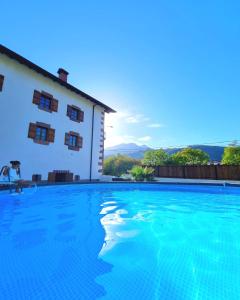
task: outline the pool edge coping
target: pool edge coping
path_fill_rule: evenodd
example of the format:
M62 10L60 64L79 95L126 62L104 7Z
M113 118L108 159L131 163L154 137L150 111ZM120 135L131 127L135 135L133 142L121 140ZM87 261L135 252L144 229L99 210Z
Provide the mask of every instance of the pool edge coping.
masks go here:
M53 183L43 182L39 183L31 182L30 185L34 185L35 184L39 187L53 186L70 185L81 185L102 184L138 184L165 185L190 185L215 186L219 186L236 187L240 187L240 180L239 183L233 182L211 182L213 181L205 182L198 182L200 181L194 182L195 181L190 182L178 181L82 181L80 182L57 182ZM0 191L9 190L9 186L5 184L5 186L0 187ZM30 188L30 186L27 186L23 188L25 189L26 188Z

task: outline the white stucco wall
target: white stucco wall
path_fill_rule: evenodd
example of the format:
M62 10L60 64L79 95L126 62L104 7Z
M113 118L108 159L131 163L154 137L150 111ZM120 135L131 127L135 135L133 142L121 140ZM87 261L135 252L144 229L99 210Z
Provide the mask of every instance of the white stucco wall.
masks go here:
M92 114L93 103L74 93L50 79L7 57L6 55L0 54L0 74L4 75L4 83L2 92L0 92L0 166L8 164L10 160L20 160L22 165L21 169L23 178L31 180L32 174L41 174L43 179L47 179L48 172L55 169L60 170L69 170L76 175L80 175L81 179L89 179L90 173L90 161ZM42 145L35 143L28 136L29 122L41 122L49 124L55 129L55 142L48 145ZM102 125L101 119L103 108L99 106L95 106L94 133L94 140L92 168L92 179L98 179L101 174L97 171L102 168L99 165L100 138ZM40 91L44 91L52 94L54 98L58 99L58 112L49 113L42 110L32 103L33 93L35 89ZM78 151L68 150L68 148L64 143L65 132L76 131L83 137L83 147ZM84 112L84 122L78 123L70 120L66 115L68 104L80 107Z

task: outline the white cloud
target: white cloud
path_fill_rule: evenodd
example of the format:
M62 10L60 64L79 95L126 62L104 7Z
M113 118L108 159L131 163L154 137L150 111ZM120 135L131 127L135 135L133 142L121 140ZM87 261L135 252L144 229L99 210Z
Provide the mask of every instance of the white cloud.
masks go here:
M105 147L109 147L120 144L125 143L136 143L137 141L136 137L129 135L110 135L110 134L106 136L105 144L104 142Z
M152 139L151 136L145 136L138 138L137 141L142 142L146 142L151 140Z
M155 128L160 128L164 127L164 125L160 123L154 123L150 124L146 127Z
M137 123L141 123L145 122L149 120L150 119L141 114L136 114L134 115L130 115L125 119L126 123L133 123L131 124Z
M119 111L116 113L110 114L106 114L106 118L105 123L106 127L111 126L116 127L114 126L119 126L123 124L135 124L144 123L150 121L150 118L149 118L142 114L135 114L131 112L123 111Z
M150 119L143 114L139 114L126 111L119 111L116 113L110 114L106 114L105 123L105 132L106 134L105 147L110 147L118 144L125 143L131 143L142 144L152 139L149 135L141 136L141 130L138 137L138 130L136 134L136 125L143 128L146 128L148 123Z
M139 122L137 118L133 116L129 116L131 117L127 117L126 120L127 123L138 123Z

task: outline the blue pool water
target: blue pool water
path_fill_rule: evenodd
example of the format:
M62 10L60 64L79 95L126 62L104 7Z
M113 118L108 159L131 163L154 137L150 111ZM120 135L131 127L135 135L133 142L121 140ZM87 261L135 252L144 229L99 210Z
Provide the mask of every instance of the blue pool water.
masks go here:
M5 192L0 193L0 299L11 300L105 299L122 300L134 299L187 300L226 300L240 299L240 188L221 187L135 184L93 184L50 187L25 190L23 195L10 195Z

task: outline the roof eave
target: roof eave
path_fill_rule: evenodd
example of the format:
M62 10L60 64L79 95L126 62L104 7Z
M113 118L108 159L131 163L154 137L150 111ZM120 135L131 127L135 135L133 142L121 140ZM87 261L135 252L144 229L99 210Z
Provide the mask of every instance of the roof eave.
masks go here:
M4 46L0 44L0 53L4 54L11 58L28 67L39 73L44 76L49 78L63 86L68 89L74 92L92 102L96 105L103 107L105 112L110 113L115 113L116 111L111 108L100 101L85 93L77 88L66 82L65 82L56 76L42 68L25 58L11 50Z

